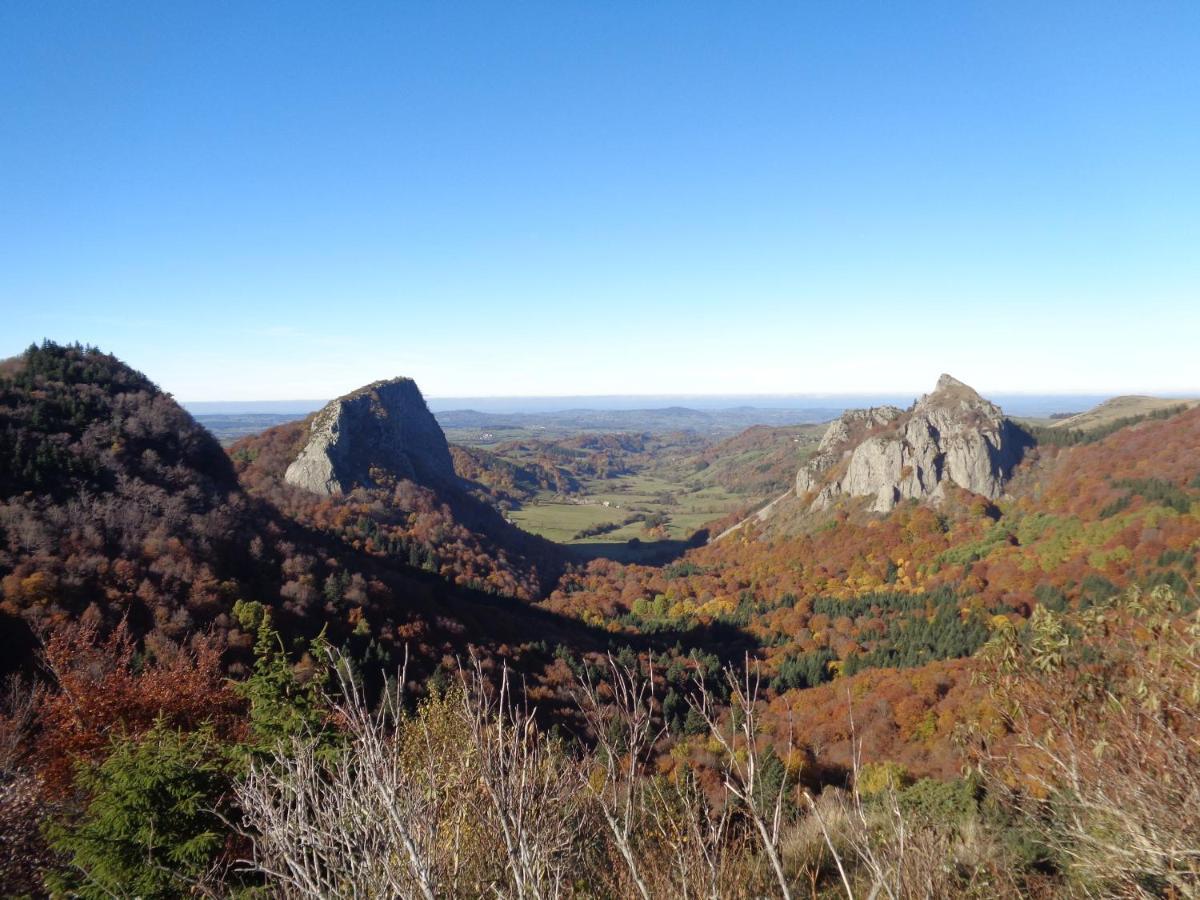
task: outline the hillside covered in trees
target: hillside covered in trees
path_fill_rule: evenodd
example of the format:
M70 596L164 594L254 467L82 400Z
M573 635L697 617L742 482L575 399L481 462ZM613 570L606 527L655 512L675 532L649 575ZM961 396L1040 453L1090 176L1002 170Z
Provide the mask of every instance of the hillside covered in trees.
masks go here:
M277 432L229 457L176 403L140 374L93 348L44 344L5 364L0 379L0 441L4 456L0 510L0 610L5 670L29 670L35 651L59 628L79 622L103 635L123 626L143 653L168 653L203 636L219 644L223 667L236 675L249 663L254 637L233 612L239 602L265 602L290 647L301 648L319 633L374 669L393 668L408 654L416 671L428 671L468 642L489 648L534 632L556 633L555 623L518 599L540 589L536 568L461 522L444 500L415 485L401 485L387 498L356 495L320 503L265 476ZM495 514L477 504L461 504L477 528L491 525ZM550 568L556 561L536 539L517 537L544 554Z
M1195 597L1197 545L1200 540L1200 473L1193 448L1200 445L1200 411L1191 409L1167 418L1151 417L1084 446L1039 446L1020 470L1011 495L996 503L957 489L938 507L910 501L886 516L871 515L853 501L819 516L786 506L764 523L753 523L663 568L640 567L599 560L567 575L544 604L552 610L619 633L687 632L694 629L733 629L754 644L771 692L791 693L807 724L817 724L813 697L803 690L877 668L895 672L863 681L877 686L885 676L904 686L914 677L899 670L926 667L946 683L969 680L971 667L947 666L939 661L973 656L1001 620L1022 623L1040 606L1057 612L1087 610L1134 586L1149 590L1163 584L1182 597ZM933 703L913 701L932 724L917 735L894 715L895 704L883 704L885 748L864 747L868 755L904 753L910 763L945 773L959 765L950 739L964 712L948 706L944 687ZM850 745L844 737L827 751L846 763Z

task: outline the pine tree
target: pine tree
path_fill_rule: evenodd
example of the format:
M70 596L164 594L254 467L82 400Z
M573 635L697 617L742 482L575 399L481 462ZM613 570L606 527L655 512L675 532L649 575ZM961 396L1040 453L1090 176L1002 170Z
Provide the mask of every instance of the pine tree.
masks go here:
M89 801L78 819L58 822L49 828L50 845L70 863L47 879L53 893L86 898L107 898L115 896L174 897L190 896L197 881L209 871L225 840L225 827L214 810L229 785L230 761L208 727L189 733L168 728L162 720L141 737L117 739L109 756L98 766L80 769L76 784Z
M328 658L327 645L323 633L312 642L310 649L316 666L310 677L302 682L297 676L284 649L281 637L271 624L270 611L260 603L238 601L233 611L245 627L257 629L253 672L245 681L235 684L234 689L249 703L249 719L252 737L251 742L257 749L264 750L293 737L326 736L328 707L324 693L329 673L324 661Z

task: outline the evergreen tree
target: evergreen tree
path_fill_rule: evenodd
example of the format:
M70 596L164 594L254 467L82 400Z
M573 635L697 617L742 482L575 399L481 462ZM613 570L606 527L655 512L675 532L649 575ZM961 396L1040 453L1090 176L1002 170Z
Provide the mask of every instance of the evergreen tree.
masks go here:
M234 689L248 702L252 744L259 749L266 749L292 737L327 736L326 722L328 709L324 691L330 673L324 662L328 657L327 644L322 633L311 643L311 655L316 661L315 668L306 680L301 681L290 662L279 634L271 624L270 611L260 603L237 601L233 611L245 628L255 628L257 635L253 672L247 679L234 685Z
M58 822L49 828L50 845L70 864L47 879L51 892L86 898L129 896L150 898L190 896L198 880L209 871L225 840L225 828L215 811L228 785L230 762L208 727L191 733L172 730L161 721L138 739L123 738L115 741L111 754L99 766L80 769L76 784L89 801L78 819Z

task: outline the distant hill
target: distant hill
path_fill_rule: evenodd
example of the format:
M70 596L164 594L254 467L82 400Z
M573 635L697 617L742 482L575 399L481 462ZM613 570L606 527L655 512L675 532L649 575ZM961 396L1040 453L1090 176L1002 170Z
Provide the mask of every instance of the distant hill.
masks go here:
M525 464L515 462L483 448L451 445L450 449L456 472L461 479L484 490L490 502L510 505L530 500L540 491L553 491L559 493L573 493L579 489L578 481L565 467L542 464L536 461Z
M852 406L858 407L861 398L831 397L819 405L798 405L785 407L744 405L723 407L705 405L599 409L594 408L507 410L467 408L444 409L445 401L429 400L429 406L451 442L480 446L533 437L557 438L581 432L645 432L657 434L682 431L717 437L731 436L755 426L779 427L830 422ZM319 401L265 401L236 403L188 403L185 407L226 446L241 438L286 422L301 419L324 404ZM1099 397L1054 395L998 397L992 398L1007 411L1041 427L1050 423L1049 415L1057 410L1083 408L1100 401ZM1117 398L1112 402L1155 398ZM1052 420L1058 424L1068 420L1064 418ZM532 406L539 398L527 399ZM1169 404L1189 401L1163 401Z
M1078 430L1087 432L1110 425L1120 420L1147 416L1154 413L1191 408L1198 404L1200 400L1184 400L1172 398L1158 398L1149 396L1127 395L1109 399L1089 410L1066 418L1056 420L1047 427L1063 430Z
M832 407L783 409L747 407L702 410L683 407L668 407L660 409L622 410L577 409L540 413L490 413L473 410L455 410L434 413L453 441L479 443L511 440L523 434L547 433L552 435L584 431L613 432L645 432L654 433L692 431L702 434L733 434L757 425L776 426L825 422L841 413L841 409Z
M625 432L658 434L686 431L715 436L731 435L755 426L777 427L825 422L841 414L841 407L821 407L785 409L746 407L704 410L681 407L634 410L606 410L578 409L553 412L499 413L465 410L434 411L434 416L452 442L480 446L533 437L561 437L582 432ZM305 418L306 412L210 411L202 404L189 404L195 419L211 431L225 447L242 438L260 433L271 427Z
M259 433L271 427L304 418L300 413L237 413L219 414L194 412L194 419L209 430L223 446L228 446L241 438Z
M789 426L756 426L715 444L701 453L695 463L697 470L696 481L719 485L735 493L766 497L775 495L791 486L798 466L813 453L828 426L824 424L804 424Z

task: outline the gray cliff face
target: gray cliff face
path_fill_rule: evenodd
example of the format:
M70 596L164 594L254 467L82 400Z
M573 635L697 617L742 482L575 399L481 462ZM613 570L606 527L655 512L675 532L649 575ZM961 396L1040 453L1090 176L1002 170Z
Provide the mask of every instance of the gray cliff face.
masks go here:
M357 486L374 486L389 478L405 479L432 486L457 483L452 460L444 434L425 402L415 382L405 377L372 384L330 402L316 415L311 425L309 442L285 472L285 482L318 494L329 495L347 493Z
M920 399L908 412L889 407L849 411L830 426L815 455L797 474L796 489L798 497L815 492L811 505L814 510L828 508L841 497L873 497L872 510L886 513L903 499L941 499L946 481L994 500L998 497L1025 449L1020 433L1003 415L1000 409L951 376L942 374L934 391Z
M869 434L887 426L904 413L896 407L885 406L866 409L848 410L838 419L831 423L818 446L816 453L798 473L796 483L797 496L802 496L817 487L823 480L822 476L842 459L846 448L861 441Z

